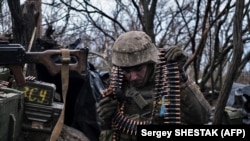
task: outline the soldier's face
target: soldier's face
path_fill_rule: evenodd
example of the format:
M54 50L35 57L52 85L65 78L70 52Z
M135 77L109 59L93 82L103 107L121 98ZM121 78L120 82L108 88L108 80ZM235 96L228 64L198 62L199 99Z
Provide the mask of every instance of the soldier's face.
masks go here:
M141 64L143 65L139 65L134 67L125 68L121 68L125 71L124 72L125 77L133 86L138 87L139 87L143 85L145 74L146 76L147 68L147 64Z

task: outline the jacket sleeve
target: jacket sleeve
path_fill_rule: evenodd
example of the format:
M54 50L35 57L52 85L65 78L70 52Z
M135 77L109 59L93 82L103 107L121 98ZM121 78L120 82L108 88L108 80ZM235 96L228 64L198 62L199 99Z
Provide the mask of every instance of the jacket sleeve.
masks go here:
M205 98L203 94L200 90L197 84L189 78L188 78L186 82L182 84L181 85L181 119L182 123L187 124L205 124L209 122L211 114L211 107L207 100Z

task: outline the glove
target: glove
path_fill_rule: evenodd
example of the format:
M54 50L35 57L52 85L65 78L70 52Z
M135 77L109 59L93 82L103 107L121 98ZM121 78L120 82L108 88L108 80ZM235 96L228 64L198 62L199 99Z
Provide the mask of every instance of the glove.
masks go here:
M177 61L179 65L179 66L183 67L186 62L188 58L184 52L180 47L176 46L170 46L172 47L169 47L166 49L166 53L165 57L167 61Z
M118 103L117 99L114 99L114 100L109 97L104 97L106 98L102 98L97 106L97 112L101 121L101 123L105 126L111 125L112 117L114 114L117 108Z
M181 81L184 82L187 80L187 77L183 67L186 62L188 58L184 52L180 47L176 46L170 46L172 47L168 47L165 51L166 51L165 57L167 62L168 61L177 61L178 63L178 65L180 69L181 77L182 75Z

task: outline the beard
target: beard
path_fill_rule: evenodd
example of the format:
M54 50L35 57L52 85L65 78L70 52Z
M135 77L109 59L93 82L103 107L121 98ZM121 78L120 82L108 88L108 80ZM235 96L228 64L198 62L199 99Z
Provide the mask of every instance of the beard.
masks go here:
M131 85L133 85L135 87L142 87L144 84L142 79L138 80L132 81L130 81Z

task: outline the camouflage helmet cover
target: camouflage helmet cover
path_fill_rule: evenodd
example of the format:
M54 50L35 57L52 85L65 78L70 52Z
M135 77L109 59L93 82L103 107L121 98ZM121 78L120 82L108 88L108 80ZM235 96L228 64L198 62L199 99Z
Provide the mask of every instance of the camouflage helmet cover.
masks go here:
M115 42L113 46L112 59L112 63L117 66L124 67L130 67L134 66L148 62L158 62L158 58L159 58L158 54L158 50L154 44L152 43L151 39L145 32L139 31L130 31L125 33L121 34Z

